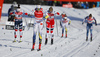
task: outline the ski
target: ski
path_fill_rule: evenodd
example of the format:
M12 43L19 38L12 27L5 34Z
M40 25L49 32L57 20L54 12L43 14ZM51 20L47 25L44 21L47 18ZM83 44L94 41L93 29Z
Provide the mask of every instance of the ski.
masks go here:
M20 39L19 43L23 42L21 41Z
M16 42L21 43L23 41L19 40L21 41L17 41L15 40L11 42L15 43Z
M42 49L37 49L37 51L40 51Z
M68 38L66 37L60 36L62 37L60 38Z
M15 43L17 41L15 40L12 42Z
M34 51L36 49L31 49L31 51Z

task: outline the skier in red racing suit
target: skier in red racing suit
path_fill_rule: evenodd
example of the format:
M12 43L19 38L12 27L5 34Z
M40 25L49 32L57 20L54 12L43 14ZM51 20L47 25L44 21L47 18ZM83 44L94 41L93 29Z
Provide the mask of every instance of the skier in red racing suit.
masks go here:
M55 22L54 19L55 14L60 15L58 12L53 11L53 8L51 6L48 11L46 13L46 17L45 18L47 19L46 24L46 29L47 33L46 33L45 46L47 44L48 38L49 33L50 33L51 39L51 46L53 43L54 33L53 35L54 26Z

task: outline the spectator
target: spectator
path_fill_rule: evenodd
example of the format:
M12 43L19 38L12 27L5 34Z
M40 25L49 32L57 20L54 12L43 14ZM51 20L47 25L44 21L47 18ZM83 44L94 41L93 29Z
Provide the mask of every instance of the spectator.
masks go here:
M54 1L53 6L56 6L57 2L58 1Z
M77 1L76 8L82 8L81 4L82 3L78 2Z
M95 4L93 4L93 9L95 6Z
M95 7L99 7L100 2L97 2L97 6Z
M89 5L87 1L85 4L86 7L84 8L87 9L89 8Z
M81 4L82 8L85 8L86 7L84 3L82 1Z

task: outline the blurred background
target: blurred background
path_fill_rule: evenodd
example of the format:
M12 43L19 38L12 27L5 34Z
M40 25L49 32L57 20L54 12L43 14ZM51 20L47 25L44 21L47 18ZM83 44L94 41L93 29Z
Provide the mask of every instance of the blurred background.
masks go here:
M44 0L4 0L4 4L5 3L11 4L15 1L19 4L26 4L37 5L38 4L52 6L58 6L71 8L72 7L82 9L86 9L96 7L100 7L100 1L98 2L69 2L71 1L67 2L58 1L54 0L56 1L51 1L45 0L47 1Z

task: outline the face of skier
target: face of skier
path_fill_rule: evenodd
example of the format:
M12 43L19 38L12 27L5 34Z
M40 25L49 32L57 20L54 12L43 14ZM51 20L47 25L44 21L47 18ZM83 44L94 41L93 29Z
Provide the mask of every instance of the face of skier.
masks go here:
M51 13L53 12L53 8L51 6L49 9L50 14Z
M91 17L90 15L89 19L93 18Z
M64 20L67 20L67 17L64 17Z
M35 9L39 12L40 10L40 8Z
M50 13L54 10L50 9L50 11L49 9Z
M63 19L66 20L68 19Z
M41 8L41 6L39 5L36 6L36 11L38 11L39 12Z
M62 18L66 16L66 14L62 14Z

